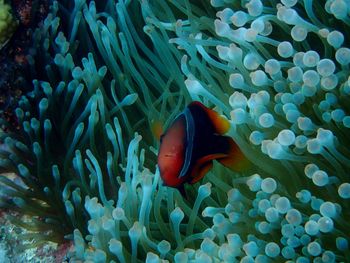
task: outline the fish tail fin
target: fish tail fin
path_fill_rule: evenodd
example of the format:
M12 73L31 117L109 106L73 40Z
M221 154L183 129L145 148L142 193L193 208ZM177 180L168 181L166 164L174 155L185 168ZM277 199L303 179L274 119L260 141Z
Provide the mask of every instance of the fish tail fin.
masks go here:
M226 167L236 172L240 172L248 170L251 166L252 164L246 157L231 137L224 136L224 137L227 142L229 146L225 157L217 159L218 163L219 162Z

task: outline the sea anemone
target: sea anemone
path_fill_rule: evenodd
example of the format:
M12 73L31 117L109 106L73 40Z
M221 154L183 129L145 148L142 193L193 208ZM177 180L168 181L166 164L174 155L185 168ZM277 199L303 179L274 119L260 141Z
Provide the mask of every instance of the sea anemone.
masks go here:
M31 66L32 76L41 80L33 79L33 90L20 98L16 112L19 130L14 132L10 129L11 123L5 118L1 119L1 124L4 129L1 133L1 164L2 172L18 174L25 185L17 185L5 176L0 177L1 182L7 195L13 197L8 205L17 207L20 212L34 216L33 222L26 224L13 218L14 222L36 232L33 236L39 243L48 240L60 242L75 229L79 229L82 233L87 233L87 214L84 210L82 202L86 196L97 197L106 205L117 198L119 185L116 176L122 176L124 168L127 164L126 147L137 129L143 137L143 142L151 145L157 141L148 131L153 123L175 115L184 100L184 95L170 93L175 84L185 86L179 77L181 68L171 61L172 54L164 62L157 53L150 50L138 34L135 28L126 24L134 25L122 15L127 13L126 7L121 4L111 7L109 1L103 6L96 6L94 2L76 1L74 7L68 2L53 2L50 13L33 35L33 47L27 59ZM144 162L154 167L156 162L155 154ZM109 16L104 13L97 13L97 7L110 12ZM68 24L60 23L60 17L67 18ZM70 29L69 33L64 33L65 26ZM162 70L156 70L150 61ZM104 163L100 168L97 163ZM138 7L129 6L131 10Z
M271 261L322 262L345 261L349 259L348 244L350 183L346 175L350 165L349 140L346 135L350 126L348 99L350 88L348 81L350 56L348 33L349 29L348 2L341 0L316 2L291 0L272 1L249 0L241 1L211 0L209 4L182 0L178 1L103 1L99 3L82 1L53 3L51 13L37 32L31 61L34 75L46 81L34 81L34 91L23 98L17 111L18 118L23 127L21 135L2 134L6 147L2 152L1 166L20 175L27 187L20 188L5 178L0 180L12 189L13 202L23 210L45 218L47 229L58 235L54 219L66 218L67 234L72 231L75 245L72 260L92 262L139 262L186 261L205 262L267 262ZM231 124L230 134L253 165L243 173L232 172L217 164L199 184L186 186L187 200L178 191L163 186L155 162L158 143L151 133L154 122L161 120L167 124L189 100L199 100L228 118ZM44 210L38 214L37 207ZM142 16L132 15L141 12Z
M256 163L256 175L231 179L231 185L236 189L227 191L230 200L230 192L236 202L243 202L245 209L227 209L230 202L212 214L214 225L216 217L231 223L235 233L240 235L242 252L237 254L228 253L230 260L240 259L246 262L267 257L279 260L295 260L303 262L304 258L314 258L328 262L338 258L342 260L350 256L345 251L349 237L346 231L348 224L347 200L349 196L349 183L346 172L349 168L349 141L345 134L348 130L350 117L347 103L349 92L349 75L350 49L346 47L349 18L346 11L348 7L344 1L328 1L322 4L309 1L271 1L264 3L259 0L236 2L212 0L211 5L215 8L216 18L203 14L204 10L186 1L172 4L184 16L171 27L162 27L168 21L158 15L159 9L155 4L149 13L150 19L146 20L154 27L176 35L169 41L186 52L181 61L181 68L186 77L185 84L193 100L202 100L208 104L216 107L232 121L231 134L249 159ZM229 238L219 240L218 247L228 242ZM219 249L214 258L224 259ZM213 185L218 185L217 180L212 180ZM229 229L224 235L232 234Z

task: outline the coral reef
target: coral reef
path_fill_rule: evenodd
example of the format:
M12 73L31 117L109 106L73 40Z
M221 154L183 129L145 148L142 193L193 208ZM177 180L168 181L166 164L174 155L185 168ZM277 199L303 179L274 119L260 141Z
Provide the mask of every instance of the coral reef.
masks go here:
M29 65L26 57L30 51L32 43L32 33L38 25L47 16L50 1L41 0L34 3L32 1L24 0L16 0L11 1L12 9L11 15L16 18L16 30L0 50L0 65L1 69L0 86L0 113L2 117L7 119L7 121L13 125L9 126L3 126L0 128L14 131L18 130L18 123L14 111L21 96L32 90L31 82L34 76L30 73ZM6 5L8 10L9 6L10 5Z
M0 262L6 263L17 262L43 262L47 263L52 262L60 263L65 261L67 253L70 248L71 243L67 243L60 245L56 243L50 242L24 250L20 248L23 247L23 243L29 243L32 241L29 239L23 240L23 236L27 235L32 232L22 227L12 224L7 218L9 214L10 215L19 218L23 221L29 221L30 217L14 212L6 210L0 210L0 231L1 235L0 242Z
M9 4L5 3L5 0L1 0L0 3L0 49L2 48L11 36L15 30L17 25L17 21L16 20L11 12L11 7Z
M348 130L350 126L349 92L349 3L342 0L315 1L301 0L262 1L258 0L233 1L215 0L202 4L197 1L78 1L53 2L50 13L34 36L34 48L28 60L34 75L40 80L33 80L34 90L21 98L16 113L20 127L20 133L2 133L1 138L5 145L0 151L2 171L18 173L26 186L18 185L5 177L0 177L7 194L12 197L7 203L18 207L20 212L34 215L34 221L25 226L43 233L31 236L38 244L47 239L62 242L64 237L74 239L75 248L70 256L73 262L228 262L336 262L349 260L349 210L350 186L348 176L350 160ZM189 100L198 100L227 117L231 124L230 134L253 164L247 172L235 173L218 165L199 183L185 188L188 198L184 199L178 191L163 186L156 165L157 141L151 133L154 124L161 121L167 125Z

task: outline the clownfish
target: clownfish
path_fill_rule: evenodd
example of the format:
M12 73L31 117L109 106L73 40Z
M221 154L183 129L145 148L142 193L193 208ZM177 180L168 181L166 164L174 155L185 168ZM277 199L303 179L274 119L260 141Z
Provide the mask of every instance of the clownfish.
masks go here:
M225 166L235 171L240 171L246 168L248 161L232 138L223 134L227 133L230 127L230 122L213 110L208 108L199 102L196 101L189 104L175 119L166 131L160 137L160 146L158 156L158 165L161 177L165 186L173 187L179 189L182 194L184 194L184 183L194 184L203 178L213 165L213 160L216 160Z

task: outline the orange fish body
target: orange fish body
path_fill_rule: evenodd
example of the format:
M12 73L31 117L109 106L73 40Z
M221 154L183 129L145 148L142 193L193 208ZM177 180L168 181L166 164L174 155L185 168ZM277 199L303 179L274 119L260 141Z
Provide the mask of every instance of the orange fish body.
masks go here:
M188 182L192 184L198 182L213 167L213 160L216 160L232 170L240 170L245 167L246 159L232 138L224 135L229 129L230 125L228 121L216 112L206 107L199 102L192 102L177 117L160 139L160 147L158 157L158 164L161 176L165 185L183 190L183 184Z

